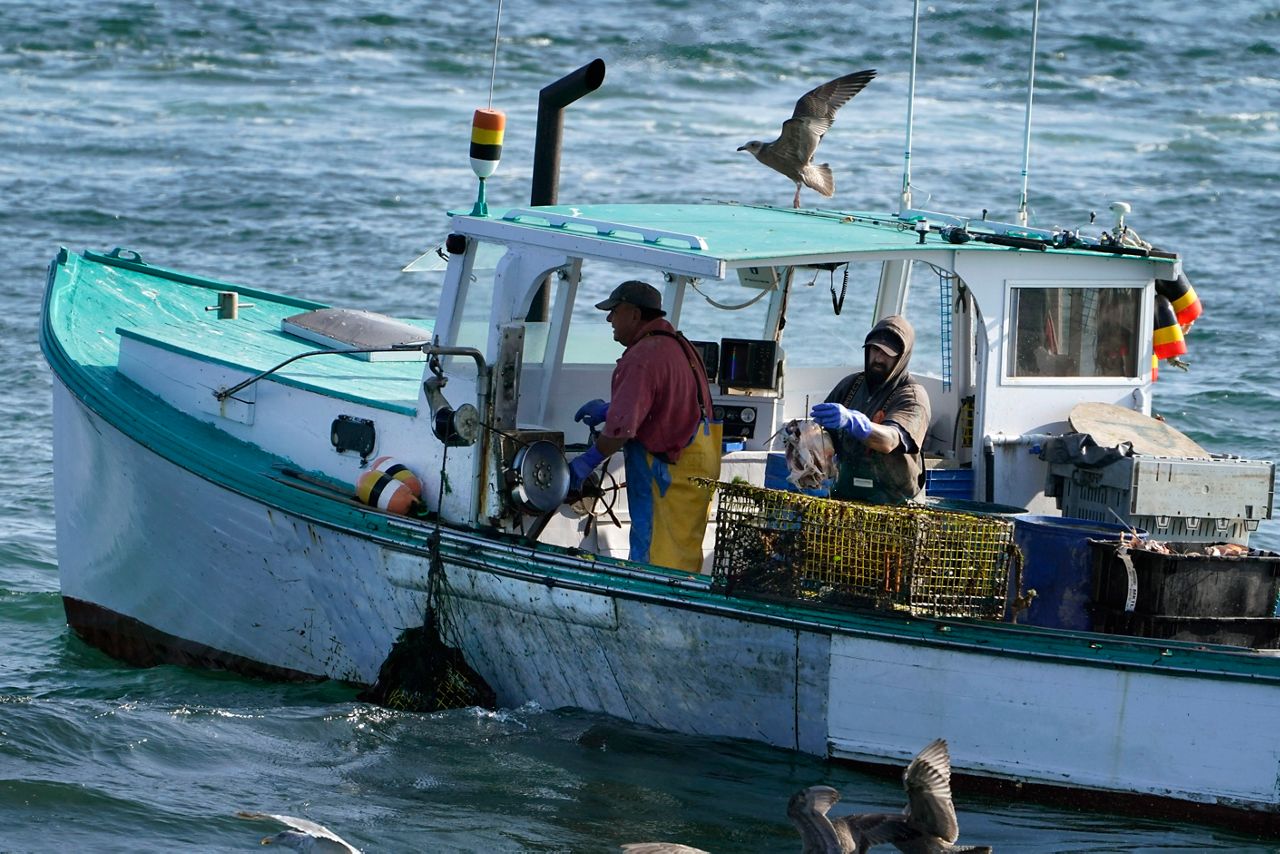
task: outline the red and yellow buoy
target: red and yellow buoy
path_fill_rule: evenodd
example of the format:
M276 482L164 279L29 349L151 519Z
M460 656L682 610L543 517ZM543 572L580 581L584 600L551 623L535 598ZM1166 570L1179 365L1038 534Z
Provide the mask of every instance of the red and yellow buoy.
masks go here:
M1155 355L1161 359L1172 358L1186 353L1187 349L1184 336L1171 302L1164 296L1156 294L1155 301L1153 347Z
M362 474L357 482L356 495L363 504L399 515L408 515L417 509L418 499L406 483L378 469L370 469Z
M478 178L485 179L493 174L500 162L505 126L505 113L491 109L477 109L474 114L471 134L470 157L472 168Z
M485 180L495 172L500 162L505 128L505 115L502 111L491 109L475 109L473 120L470 149L470 161L473 170L479 180L478 196L472 212L472 216L487 216L488 212L485 194Z
M1155 299L1152 368L1152 382L1158 378L1158 360L1163 359L1173 359L1187 352L1183 329L1179 323L1174 307L1166 296L1156 293Z
M1155 285L1157 294L1164 297L1170 302L1178 322L1185 334L1190 325L1202 314L1202 306L1193 286L1184 274L1179 273L1176 279L1156 280Z
M369 470L379 471L403 483L416 498L420 498L422 494L421 482L415 474L406 466L394 457L388 456L381 456L374 460Z

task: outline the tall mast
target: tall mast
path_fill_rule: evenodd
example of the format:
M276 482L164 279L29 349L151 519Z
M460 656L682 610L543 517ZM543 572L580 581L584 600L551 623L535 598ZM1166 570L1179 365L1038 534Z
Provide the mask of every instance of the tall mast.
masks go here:
M910 170L910 159L911 155L915 88L918 45L919 17L920 0L914 0L911 58L904 161L904 171L901 192L901 210L905 212L912 208L912 200Z
M1022 183L1020 201L1018 211L1018 225L1028 226L1028 211L1027 207L1030 147L1031 141L1031 122L1037 45L1039 0L1034 0L1032 33L1025 115L1024 146L1021 175Z

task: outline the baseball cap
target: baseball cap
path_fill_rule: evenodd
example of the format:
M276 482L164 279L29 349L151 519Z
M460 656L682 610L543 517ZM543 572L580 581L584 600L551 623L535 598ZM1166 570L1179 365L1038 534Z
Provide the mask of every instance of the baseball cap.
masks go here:
M864 348L875 347L891 357L896 358L900 356L902 351L902 346L896 335L885 330L880 330L869 333L864 343Z
M630 280L622 283L615 288L607 299L595 305L597 309L608 311L623 303L634 305L640 308L655 310L663 315L661 295L657 289L647 283L636 280Z

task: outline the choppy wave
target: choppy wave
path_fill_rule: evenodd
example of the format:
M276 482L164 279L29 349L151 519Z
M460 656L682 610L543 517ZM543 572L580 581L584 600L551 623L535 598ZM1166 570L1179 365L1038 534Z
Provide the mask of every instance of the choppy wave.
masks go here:
M446 209L470 204L475 188L466 153L471 110L488 102L494 5L473 2L442 10L409 0L347 3L37 0L0 4L0 249L10 263L0 279L0 354L6 365L0 451L0 848L25 852L78 847L91 851L248 850L267 830L233 816L240 808L307 816L372 850L603 850L620 842L667 837L725 852L794 848L782 808L791 790L821 780L845 789L847 802L898 810L900 787L780 750L649 732L591 716L531 709L416 716L363 707L344 685L284 686L174 668L128 669L80 643L63 625L55 572L49 389L35 330L46 266L58 247L139 250L150 262L334 302L429 316L435 294L399 270L443 235ZM1155 408L1208 449L1270 459L1280 450L1280 393L1271 379L1280 342L1280 307L1271 297L1279 253L1271 225L1280 213L1279 10L1247 0L1212 5L1080 2L1042 5L1030 190L1037 223L1078 225L1119 197L1135 205L1130 222L1148 239L1181 252L1207 310L1189 337L1191 373L1162 370ZM715 198L786 204L792 187L735 150L744 141L774 133L802 90L841 73L874 66L881 74L840 117L823 144L844 208L892 206L901 179L912 4L701 0L637 0L624 6L547 0L506 0L493 103L509 113L504 159L488 190L495 206L527 201L537 92L546 83L600 55L609 64L605 87L569 110L560 197L654 201ZM912 173L919 195L934 206L1011 217L1019 195L1030 1L924 4ZM967 798L960 804L963 839L1018 851L1190 849L1269 850L1226 832ZM1254 542L1280 549L1273 523Z

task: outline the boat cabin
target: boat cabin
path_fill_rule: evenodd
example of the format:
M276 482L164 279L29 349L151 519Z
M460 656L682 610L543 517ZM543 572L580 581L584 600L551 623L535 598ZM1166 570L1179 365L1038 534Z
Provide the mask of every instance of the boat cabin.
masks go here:
M434 335L439 346L477 350L478 357L450 356L443 362L444 394L454 405L474 399L478 363L493 374L493 424L509 445L494 441L488 465L468 453L484 454L485 441L450 451L450 484L487 483L484 496L454 496L454 512L519 530L524 526L501 472L512 467L512 444L548 438L572 455L590 438L573 413L589 398L609 398L611 372L622 350L595 304L625 279L644 279L660 289L669 321L699 347L711 378L715 414L725 429L722 479L772 485L781 446L775 435L789 419L805 418L843 376L863 368L862 338L880 317L904 313L914 324L918 339L909 369L931 396L932 419L925 450L930 465L955 471L973 499L1056 513L1045 493L1047 465L1033 453L1044 435L1068 431L1067 414L1080 401L1096 401L1150 413L1154 281L1177 276L1177 258L1113 254L1086 248L1046 248L1048 233L1034 249L955 237L943 229L970 224L916 210L902 215L779 209L733 204L698 205L610 205L516 209L488 216L458 215L453 220ZM584 544L570 512L541 531L540 539L626 556L626 532L595 526L604 541ZM441 407L424 391L420 412ZM616 513L625 524L625 498Z

